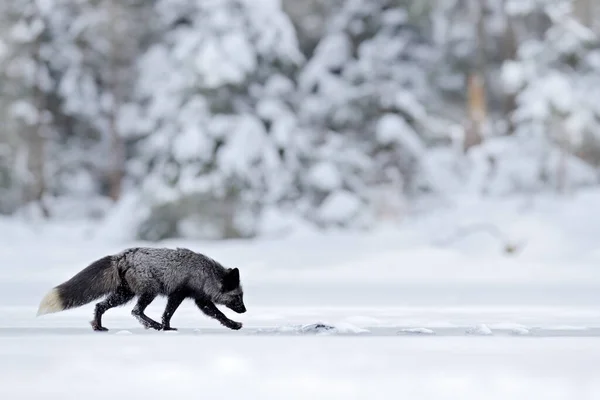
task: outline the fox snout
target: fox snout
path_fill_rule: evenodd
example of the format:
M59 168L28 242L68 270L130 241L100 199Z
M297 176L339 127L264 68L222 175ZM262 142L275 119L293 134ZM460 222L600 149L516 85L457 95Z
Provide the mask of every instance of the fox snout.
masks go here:
M236 304L231 304L226 307L230 308L233 311L239 314L243 314L244 313L247 311L245 305L242 303L234 303Z
M247 311L244 305L242 304L241 306L237 306L230 308L237 313L242 314L246 312Z

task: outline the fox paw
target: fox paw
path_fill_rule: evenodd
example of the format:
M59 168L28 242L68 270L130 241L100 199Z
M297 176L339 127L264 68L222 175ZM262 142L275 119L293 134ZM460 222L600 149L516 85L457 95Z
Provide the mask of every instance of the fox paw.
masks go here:
M179 329L168 326L163 326L162 325L161 330L166 331L176 331Z
M95 321L91 321L90 323L94 331L104 332L108 331L108 329L102 326L98 323Z
M148 322L144 321L143 324L144 328L147 329L161 330L162 328L163 327L159 324L155 322Z
M132 314L145 329L149 329L151 328L155 330L161 330L162 326L163 325L134 310Z
M242 323L234 321L230 321L225 324L225 326L228 328L234 330L238 330L242 328Z

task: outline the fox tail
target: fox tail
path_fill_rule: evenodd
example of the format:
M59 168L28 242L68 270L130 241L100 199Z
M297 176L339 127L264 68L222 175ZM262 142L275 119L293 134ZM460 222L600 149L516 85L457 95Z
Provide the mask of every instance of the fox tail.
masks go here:
M41 301L38 309L37 316L58 312L84 305L101 297L115 290L118 286L120 282L118 271L112 262L112 256L106 256L94 262L65 282L55 287L46 294Z

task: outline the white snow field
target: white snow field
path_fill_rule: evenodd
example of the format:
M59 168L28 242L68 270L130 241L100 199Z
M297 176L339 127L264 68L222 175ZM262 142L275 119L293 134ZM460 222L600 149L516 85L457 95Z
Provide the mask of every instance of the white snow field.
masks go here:
M600 399L600 212L600 192L591 191L563 200L548 198L488 203L461 202L461 207L405 221L400 229L382 228L373 232L319 234L307 231L256 240L219 242L176 240L150 244L110 239L111 230L117 238L119 227L77 223L43 224L0 219L0 400L57 399L68 400L197 398L218 399L493 399L588 400ZM45 293L97 258L136 245L188 247L240 268L248 313L239 316L224 308L226 315L245 324L241 331L230 331L200 313L189 300L182 305L171 321L178 333L143 330L130 314L133 303L105 313L104 324L110 332L94 333L89 326L94 303L72 310L36 318L37 305ZM484 231L444 242L458 228L492 222L509 240L526 245L510 256L501 251L500 243ZM148 309L147 314L159 320L166 300L158 298Z

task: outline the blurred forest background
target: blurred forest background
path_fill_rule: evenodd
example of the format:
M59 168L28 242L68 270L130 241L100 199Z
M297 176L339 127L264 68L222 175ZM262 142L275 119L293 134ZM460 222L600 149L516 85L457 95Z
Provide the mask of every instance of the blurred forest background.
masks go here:
M462 199L536 194L563 195L600 183L600 3L594 0L1 0L0 13L0 214L61 220L109 218L135 238L154 240L181 236L219 239L255 237L275 226L298 223L321 228L365 229L382 222L400 223L407 214L437 209Z

